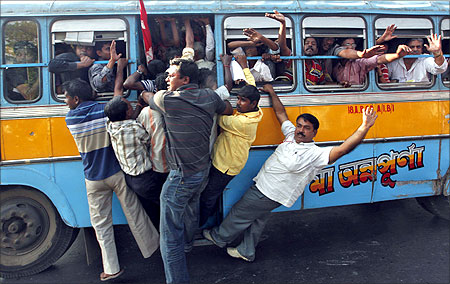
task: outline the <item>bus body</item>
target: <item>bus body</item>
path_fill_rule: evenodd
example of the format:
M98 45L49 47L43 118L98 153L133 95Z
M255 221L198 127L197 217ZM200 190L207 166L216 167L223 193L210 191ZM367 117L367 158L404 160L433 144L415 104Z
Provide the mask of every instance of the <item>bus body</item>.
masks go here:
M211 17L214 32L216 58L226 51L226 42L235 39L244 39L241 28L254 27L273 39L277 38L278 22L265 18L264 13L277 10L287 17L287 39L293 54L285 60L291 60L293 79L273 85L293 122L300 113L310 113L318 117L321 125L315 140L319 146L337 145L354 132L361 122L363 107L374 106L379 117L363 143L352 152L321 171L305 190L303 195L291 208L281 207L274 211L307 209L417 197L426 209L436 214L448 215L450 130L449 79L441 75L430 77L430 83L378 83L374 71L369 72L364 85L345 88L338 86L306 86L303 68L303 39L309 36L320 38L328 36L357 38L359 48L371 47L389 23L396 23L399 38L422 37L434 32L443 36L443 49L447 61L450 48L449 8L447 1L417 1L404 3L400 1L209 1L145 1L148 17L167 15L197 15ZM57 78L47 70L49 61L62 50L63 44L91 44L100 40L117 40L129 59L128 74L136 70L143 57L138 1L1 1L2 39L0 43L1 57L1 149L1 277L13 277L33 274L43 270L59 258L76 238L77 228L91 227L85 189L82 163L78 151L65 123L65 116L68 110L56 86ZM252 179L283 138L267 95L262 94L260 104L264 113L245 168L228 185L222 197L221 215L225 216L231 207L253 183ZM18 99L11 95L21 88L9 86L17 74L26 74L28 80L23 84L30 90L37 90L32 97ZM24 41L33 42L32 48L37 48L37 57L21 63L14 45ZM119 202L113 197L113 224L126 224ZM218 85L223 83L222 63L217 59ZM134 102L138 95L133 91L126 95ZM105 102L111 97L106 94L98 99Z

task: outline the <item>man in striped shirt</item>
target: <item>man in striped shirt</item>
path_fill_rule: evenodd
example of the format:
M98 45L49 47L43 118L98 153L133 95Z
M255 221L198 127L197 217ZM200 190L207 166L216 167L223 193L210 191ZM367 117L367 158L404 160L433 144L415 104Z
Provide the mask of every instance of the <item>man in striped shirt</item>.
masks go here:
M100 275L100 280L105 281L119 276L124 271L120 269L114 238L112 214L112 201L113 191L117 195L131 230L144 257L149 258L158 247L158 233L145 212L136 195L127 187L123 173L115 156L106 128L106 118L103 105L93 101L92 90L88 83L80 79L64 82L63 87L66 97L65 101L70 109L66 117L66 123L74 139L80 153L84 167L87 196L92 226L94 227L101 250L103 266L104 271Z

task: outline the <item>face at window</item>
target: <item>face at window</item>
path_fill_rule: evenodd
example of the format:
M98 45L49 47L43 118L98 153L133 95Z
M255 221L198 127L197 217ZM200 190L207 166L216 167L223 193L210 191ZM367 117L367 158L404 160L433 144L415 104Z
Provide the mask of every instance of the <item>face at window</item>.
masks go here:
M354 39L350 38L343 40L342 46L346 48L347 49L354 49L352 50L356 49L356 44Z
M107 43L103 45L101 49L96 51L96 52L99 57L100 58L104 60L109 60L111 55L110 54L110 43Z
M246 47L245 49L245 53L247 57L256 56L258 56L258 52L256 47Z
M312 142L317 133L317 130L314 130L313 124L311 122L307 121L302 118L297 119L295 134L294 138L297 143L302 143L300 142L307 143Z
M331 48L335 41L335 38L327 37L323 39L322 44L322 49L325 51L327 51Z
M37 55L34 50L28 49L21 49L23 50L18 50L15 52L16 56L16 62L19 63L33 63L37 62Z
M421 42L417 40L413 40L408 43L408 46L411 48L413 56L414 55L421 55L423 50L423 46L422 42Z
M94 48L91 46L85 46L79 45L75 47L75 52L78 57L85 56L90 56L88 57L93 58L95 57L94 52Z
M318 53L318 49L316 40L313 38L308 38L305 40L304 47L304 54L308 56L312 56L317 54Z
M237 98L236 107L238 112L243 113L254 111L256 106L256 101L252 102L248 98L238 95Z

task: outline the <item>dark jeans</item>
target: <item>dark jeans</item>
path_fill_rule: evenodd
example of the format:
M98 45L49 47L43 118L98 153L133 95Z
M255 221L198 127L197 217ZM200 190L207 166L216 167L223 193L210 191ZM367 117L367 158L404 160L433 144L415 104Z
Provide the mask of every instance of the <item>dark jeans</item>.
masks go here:
M185 224L186 215L191 214L185 210L189 207L194 208L188 204L198 204L198 200L202 186L209 172L206 169L184 178L180 170L171 170L162 190L161 197L160 247L161 255L163 260L166 279L166 283L189 283L189 276L187 268L185 253ZM196 220L195 215L188 219ZM199 223L191 222L195 225Z
M213 166L211 166L209 174L209 178L208 183L206 187L201 194L200 199L200 220L199 224L201 228L207 221L210 216L217 210L218 205L218 201L224 190L226 186L234 177L218 170Z
M131 189L136 193L139 199L147 214L150 218L154 226L159 230L160 214L160 196L163 185L169 173L159 173L152 170L148 171L136 176L125 174L125 179L128 186Z

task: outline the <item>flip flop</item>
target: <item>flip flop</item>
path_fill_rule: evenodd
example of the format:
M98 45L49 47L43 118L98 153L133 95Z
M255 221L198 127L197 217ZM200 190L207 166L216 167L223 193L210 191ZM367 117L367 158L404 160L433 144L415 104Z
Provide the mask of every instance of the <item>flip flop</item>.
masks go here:
M100 280L102 281L106 281L119 277L122 273L123 275L124 269L121 269L120 271L114 274L107 274L103 272L100 275Z

